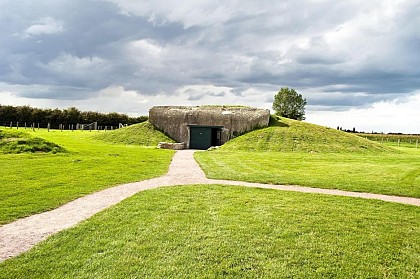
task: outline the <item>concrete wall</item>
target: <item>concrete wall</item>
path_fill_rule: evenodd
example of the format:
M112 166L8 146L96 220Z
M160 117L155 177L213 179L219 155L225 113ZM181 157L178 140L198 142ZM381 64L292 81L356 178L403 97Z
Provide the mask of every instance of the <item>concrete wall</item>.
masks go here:
M154 106L149 111L149 122L160 130L164 132L178 142L184 142L189 149L190 132L188 125L217 126L223 126L222 133L222 144L231 139L242 134L253 130L257 128L268 127L270 112L267 110L245 107L202 106L196 107L178 106Z

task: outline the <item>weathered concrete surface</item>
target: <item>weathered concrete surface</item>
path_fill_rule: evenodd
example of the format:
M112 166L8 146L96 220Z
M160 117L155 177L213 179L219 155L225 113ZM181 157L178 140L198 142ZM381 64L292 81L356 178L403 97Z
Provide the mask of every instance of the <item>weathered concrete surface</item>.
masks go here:
M181 150L185 148L185 143L173 143L163 142L159 142L158 144L158 148L164 149Z
M189 148L190 134L189 125L216 126L222 126L222 135L221 142L222 144L239 135L253 130L257 128L267 127L269 123L270 112L268 110L246 107L203 106L154 106L149 111L149 122L160 130L164 132L177 141L186 143L186 148Z

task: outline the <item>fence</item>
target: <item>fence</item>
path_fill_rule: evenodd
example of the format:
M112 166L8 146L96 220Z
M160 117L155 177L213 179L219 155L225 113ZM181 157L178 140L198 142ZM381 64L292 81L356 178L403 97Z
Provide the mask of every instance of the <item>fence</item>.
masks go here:
M14 122L7 123L3 122L0 122L0 125L10 128L23 129L32 129L33 131L41 129L54 130L61 130L61 131L65 130L74 131L78 130L83 131L98 131L102 130L105 131L119 129L119 128L127 126L125 123L125 125L120 123L116 126L104 126L100 125L96 122L88 124L79 124L81 123L73 124L62 124L40 123Z
M370 140L389 145L393 146L404 147L412 147L419 148L420 135L416 135L396 134L357 134L360 136Z

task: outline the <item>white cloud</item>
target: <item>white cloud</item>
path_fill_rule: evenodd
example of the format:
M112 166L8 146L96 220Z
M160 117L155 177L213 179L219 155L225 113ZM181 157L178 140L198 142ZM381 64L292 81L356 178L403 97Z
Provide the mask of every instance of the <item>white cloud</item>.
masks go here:
M35 23L27 28L24 32L24 36L27 37L43 35L47 35L59 33L63 32L64 30L63 22L55 19L51 17L45 17L40 19Z
M157 25L163 24L166 22L179 22L186 28L194 26L207 26L224 23L231 19L234 14L241 13L248 13L253 14L258 13L259 9L257 5L251 2L235 1L231 1L227 2L223 1L215 1L201 0L191 1L185 0L173 2L161 0L147 1L117 0L108 0L118 5L124 14L132 14L147 17L152 22Z
M348 71L355 71L366 66L385 69L383 71L391 71L400 69L407 66L407 55L400 51L401 41L401 36L400 29L405 27L404 19L410 11L409 1L372 1L364 4L360 10L355 16L344 22L337 27L332 26L331 30L323 34L323 38L329 50L339 56L344 57L346 61L345 66Z
M130 55L136 58L136 57L141 56L151 56L157 58L162 52L162 47L157 44L157 43L151 40L145 39L141 39L143 40L138 40L130 42L128 45L127 50L128 50Z
M351 129L356 128L357 131L374 132L382 132L387 133L391 132L414 133L420 134L420 124L417 119L420 119L420 112L418 108L420 107L420 91L410 97L401 100L397 99L392 101L382 101L375 103L369 107L363 108L354 108L347 111L307 111L306 121L334 128L338 126L344 129Z

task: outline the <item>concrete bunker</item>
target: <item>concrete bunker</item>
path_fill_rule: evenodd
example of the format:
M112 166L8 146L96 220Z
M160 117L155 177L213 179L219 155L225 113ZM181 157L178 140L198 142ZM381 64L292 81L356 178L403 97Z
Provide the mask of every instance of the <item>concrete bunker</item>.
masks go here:
M270 114L269 110L246 107L212 106L154 106L149 111L149 122L157 128L165 133L178 142L184 143L185 148L198 149L207 149L212 146L219 146L231 139L235 137L258 128L268 127Z

